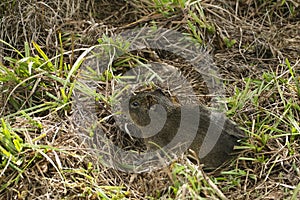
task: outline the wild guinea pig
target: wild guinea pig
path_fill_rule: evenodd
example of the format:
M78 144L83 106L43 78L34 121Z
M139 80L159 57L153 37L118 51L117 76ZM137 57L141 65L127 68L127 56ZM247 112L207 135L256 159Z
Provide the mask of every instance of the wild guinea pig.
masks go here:
M188 143L188 147L185 149L191 149L197 154L200 159L200 161L205 167L212 168L216 168L225 162L232 158L232 154L234 151L234 146L239 144L238 141L243 137L243 133L233 122L226 118L223 113L212 111L201 105L181 105L174 103L160 90L157 90L152 92L148 91L141 92L131 97L129 101L129 111L130 117L133 122L141 131L148 149L153 150L163 147L173 142L173 145L180 145L180 143ZM179 138L175 139L178 136L179 134Z

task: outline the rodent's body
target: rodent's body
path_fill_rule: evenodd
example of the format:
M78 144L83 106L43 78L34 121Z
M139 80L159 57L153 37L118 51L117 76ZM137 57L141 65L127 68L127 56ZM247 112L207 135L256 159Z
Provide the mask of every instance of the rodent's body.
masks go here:
M231 121L225 118L224 114L213 112L200 105L191 105L181 106L173 104L163 93L155 91L156 92L142 92L132 97L129 102L129 113L132 120L137 126L141 128L146 144L149 149L153 149L166 146L180 133L180 138L176 140L178 143L190 140L189 148L196 152L199 157L201 162L207 167L217 167L232 157L231 154L235 145L237 145L242 133ZM161 127L157 127L157 124L163 124ZM154 130L155 134L150 132ZM210 134L208 138L207 132Z

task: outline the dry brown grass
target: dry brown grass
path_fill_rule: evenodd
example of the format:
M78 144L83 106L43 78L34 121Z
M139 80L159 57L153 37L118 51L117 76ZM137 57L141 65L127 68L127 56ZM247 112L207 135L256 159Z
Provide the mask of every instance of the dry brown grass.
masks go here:
M19 172L5 165L0 168L0 185L9 184L0 194L0 199L82 199L100 199L102 191L109 197L135 199L149 199L148 196L165 198L186 199L194 190L200 196L215 199L225 196L229 199L288 199L294 194L296 199L300 197L297 191L300 178L299 168L300 164L299 116L299 88L295 80L299 81L300 65L300 5L296 1L288 0L283 4L278 1L209 1L189 2L189 6L183 9L178 7L172 12L163 7L164 12L172 13L169 16L159 11L151 0L133 1L111 1L97 0L53 1L19 0L0 2L0 13L2 17L0 24L0 38L21 51L25 51L24 42L29 44L31 52L35 53L31 41L38 43L50 58L61 52L58 34L62 34L64 52L76 50L68 54L64 57L66 63L74 63L80 52L80 48L94 45L103 34L112 35L127 29L154 23L160 27L171 28L192 34L187 20L194 22L200 37L208 50L212 54L226 84L226 94L233 99L228 104L229 110L238 109L229 114L245 131L249 138L246 145L249 148L241 152L237 161L223 169L221 174L215 172L206 174L184 158L177 162L183 166L182 172L177 174L173 171L178 169L174 165L151 173L129 174L105 167L97 162L98 158L88 148L76 132L68 111L58 112L48 112L43 116L33 118L43 126L39 130L23 118L10 119L10 123L13 128L23 128L18 132L28 144L42 133L47 134L35 144L45 145L45 148L28 148L23 154L26 161L22 167L23 171ZM17 54L0 42L0 62L7 66L8 62L4 57L18 58ZM203 25L197 24L189 11L202 17ZM292 77L286 63L286 58L290 62L296 78ZM180 184L178 194L168 187ZM197 190L186 189L193 183L197 183ZM195 179L192 183L187 175L191 175ZM8 109L1 117L11 114ZM294 136L288 135L292 132L299 135ZM207 181L208 175L214 183ZM247 86L247 78L252 81ZM211 188L219 188L219 193ZM290 10L292 5L296 11ZM237 105L240 100L243 105Z

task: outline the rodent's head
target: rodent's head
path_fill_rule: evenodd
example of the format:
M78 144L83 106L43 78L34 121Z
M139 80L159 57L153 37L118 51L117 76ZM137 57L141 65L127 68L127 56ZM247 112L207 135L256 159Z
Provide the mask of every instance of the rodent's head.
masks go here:
M160 113L158 107L159 105L163 107L167 113L174 105L171 102L160 90L157 90L153 92L143 92L139 93L136 95L131 97L129 101L129 113L131 118L134 122L135 123L140 126L146 126L150 124L151 120L149 113L150 110L155 112L158 116L154 116L159 118Z

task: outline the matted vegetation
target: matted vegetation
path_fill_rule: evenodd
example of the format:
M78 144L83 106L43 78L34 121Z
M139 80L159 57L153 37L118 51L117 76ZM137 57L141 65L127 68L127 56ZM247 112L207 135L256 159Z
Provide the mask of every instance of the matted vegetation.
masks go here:
M1 89L0 108L1 117L0 142L0 199L160 199L205 199L300 199L300 153L300 105L300 3L291 0L275 1L268 0L254 1L197 1L175 0L110 1L98 0L53 1L19 0L11 1L5 0L0 3L0 85ZM212 172L204 172L200 166L193 164L184 156L175 163L159 171L137 174L130 174L106 167L97 161L98 157L92 153L77 133L77 128L72 122L72 97L81 61L81 53L89 47L125 30L145 26L172 28L192 37L194 42L203 45L211 54L221 73L226 89L227 116L236 122L244 131L248 138L239 148L243 150L233 162L220 170Z

